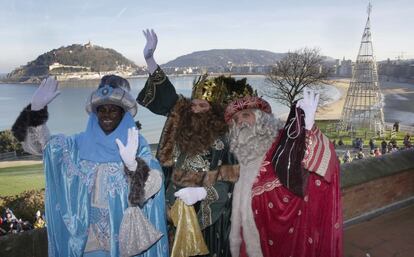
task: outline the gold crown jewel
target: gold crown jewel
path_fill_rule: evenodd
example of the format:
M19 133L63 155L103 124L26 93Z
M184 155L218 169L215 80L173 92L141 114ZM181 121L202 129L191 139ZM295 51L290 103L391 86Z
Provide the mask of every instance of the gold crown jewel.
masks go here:
M252 96L257 95L257 92L253 91L252 87L247 83L247 79L245 78L237 80L230 76L226 76L222 75L218 77L212 78L208 78L208 74L204 74L194 81L193 86L192 99L202 99L206 100L211 103L213 102L221 104L226 104L231 101L235 99L243 97L247 95Z
M211 103L214 102L218 103L222 103L226 94L227 94L227 89L223 83L218 83L213 79L208 79L208 74L205 74L197 78L199 79L193 83L192 99L202 99L207 101Z
M241 98L245 96L257 96L257 92L253 90L253 89L247 82L247 78L243 78L238 80L230 76L223 76L223 75L216 78L215 79L216 82L225 85L227 94L225 96L224 103L228 103L234 100L235 99Z

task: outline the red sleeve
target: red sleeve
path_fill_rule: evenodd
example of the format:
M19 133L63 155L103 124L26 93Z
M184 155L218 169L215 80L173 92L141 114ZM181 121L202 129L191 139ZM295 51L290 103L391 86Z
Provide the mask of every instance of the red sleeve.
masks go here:
M315 126L310 130L306 130L306 148L305 155L302 161L304 168L321 176L328 182L332 181L331 180L332 174L332 170L333 170L331 166L335 164L337 160L336 154L333 146L329 140L320 130L320 129Z

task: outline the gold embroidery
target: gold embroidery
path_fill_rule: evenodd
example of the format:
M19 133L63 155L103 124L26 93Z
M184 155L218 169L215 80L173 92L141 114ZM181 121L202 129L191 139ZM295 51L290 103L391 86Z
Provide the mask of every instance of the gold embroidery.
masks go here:
M167 78L167 77L163 70L159 67L157 67L156 71L149 77L151 81L154 85L159 85L163 83L164 83Z
M144 106L148 106L150 103L154 101L156 95L156 91L157 87L166 81L167 77L163 71L159 66L156 71L152 74L150 74L147 84L145 88L145 96L142 102L143 102Z
M216 140L215 141L212 146L213 149L218 150L223 150L224 148L224 144L222 140L218 139Z
M279 179L278 180L277 178L270 182L268 182L266 183L261 186L257 186L253 188L252 193L252 197L257 196L263 194L263 193L268 191L272 191L274 188L279 187L282 185Z
M201 226L200 226L202 230L208 226L212 225L211 211L210 204L215 201L219 200L219 196L216 190L212 187L206 187L207 195L205 199L201 202L201 206L200 210L201 214L200 221Z
M210 168L210 162L206 159L203 158L203 155L207 154L205 153L202 155L195 155L190 157L186 157L183 163L182 168L183 170L196 171L208 171Z

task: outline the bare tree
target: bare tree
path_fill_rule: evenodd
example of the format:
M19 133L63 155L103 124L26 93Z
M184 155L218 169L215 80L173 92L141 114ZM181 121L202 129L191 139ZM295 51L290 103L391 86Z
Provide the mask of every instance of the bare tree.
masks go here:
M323 85L328 85L328 80L327 80L330 70L326 67L323 64L325 58L320 53L319 49L313 48L314 49L304 48L292 52L288 52L286 56L279 60L269 73L267 74L265 87L262 91L263 94L289 107L293 104L293 102L301 98L303 89L307 87L320 91L320 103L322 104L330 99L324 92Z

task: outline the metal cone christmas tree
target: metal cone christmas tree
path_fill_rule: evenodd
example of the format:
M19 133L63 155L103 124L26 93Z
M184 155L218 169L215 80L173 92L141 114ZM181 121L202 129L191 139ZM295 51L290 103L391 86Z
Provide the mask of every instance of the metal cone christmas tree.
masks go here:
M342 113L340 126L341 130L356 132L359 130L367 131L374 135L383 135L384 129L383 102L378 80L377 65L374 57L370 27L370 22L371 4L368 5L368 16L365 28L363 34L357 59L354 67L353 74L347 94L344 107Z

